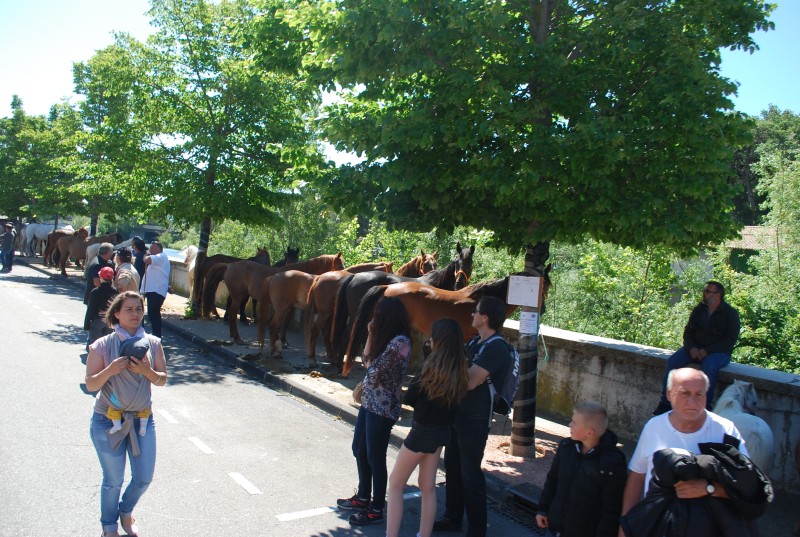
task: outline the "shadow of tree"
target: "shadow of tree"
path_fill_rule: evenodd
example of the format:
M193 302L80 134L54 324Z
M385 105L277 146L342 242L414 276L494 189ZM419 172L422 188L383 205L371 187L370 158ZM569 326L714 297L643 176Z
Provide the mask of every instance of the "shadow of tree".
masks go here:
M53 342L74 344L75 343L85 343L86 339L86 332L81 327L76 325L59 323L55 325L50 329L46 330L28 332L31 334L36 335ZM85 357L81 359L85 364Z
M51 295L62 296L76 300L83 301L83 292L81 282L76 282L74 277L71 281L59 275L43 276L45 275L37 276L17 275L12 272L3 276L3 281L8 282L22 283L38 288Z

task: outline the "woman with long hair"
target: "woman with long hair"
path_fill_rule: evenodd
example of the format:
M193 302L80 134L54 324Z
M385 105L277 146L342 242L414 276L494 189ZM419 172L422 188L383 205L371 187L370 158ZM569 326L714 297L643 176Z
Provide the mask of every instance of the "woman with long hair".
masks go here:
M403 513L403 493L405 485L415 468L419 466L418 484L422 495L422 505L418 537L430 537L436 514L437 504L435 485L436 472L442 447L447 444L456 415L457 404L466 393L468 388L467 361L460 324L451 319L441 319L432 324L431 354L425 361L421 370L411 382L404 398L404 403L414 407L412 427L401 448L389 480L389 491L387 537L398 537Z
M86 365L86 389L97 393L90 429L90 435L99 459L103 475L100 493L102 537L119 537L118 521L127 535L136 537L137 529L132 512L153 479L156 455L156 436L151 410L151 386L164 386L167 380L165 355L159 338L145 333L141 326L144 315L144 299L138 292L127 291L117 295L108 307L105 320L114 331L90 344ZM123 494L122 489L127 461L130 461L131 479ZM118 431L110 417L114 411L122 413Z
M348 518L351 525L382 524L388 475L386 464L386 456L392 427L399 418L402 398L402 381L410 359L411 349L409 318L402 303L397 298L385 298L378 302L375 308L362 358L367 369L363 384L362 402L355 427L352 449L357 462L358 476L358 490L353 497L337 500L337 505L340 510L355 512Z

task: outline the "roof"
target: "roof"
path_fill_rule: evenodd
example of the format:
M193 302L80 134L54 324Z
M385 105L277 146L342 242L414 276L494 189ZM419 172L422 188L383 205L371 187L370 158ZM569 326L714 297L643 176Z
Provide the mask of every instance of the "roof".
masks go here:
M740 233L740 239L729 241L725 244L729 248L743 249L760 251L770 249L776 245L777 237L777 231L775 227L757 226L744 226Z

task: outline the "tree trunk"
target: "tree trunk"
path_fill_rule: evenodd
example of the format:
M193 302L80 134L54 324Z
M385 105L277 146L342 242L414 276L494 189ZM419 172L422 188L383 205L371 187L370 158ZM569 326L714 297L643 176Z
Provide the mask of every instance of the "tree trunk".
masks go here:
M536 405L536 390L538 363L538 329L543 303L539 308L521 307L523 313L537 313L534 333L523 333L521 324L518 345L518 349L520 356L520 382L514 405L513 419L511 435L511 454L515 456L535 457L535 427ZM544 278L546 261L549 257L549 242L541 242L533 246L529 245L526 252L524 272L533 276L539 276Z
M212 221L210 217L205 217L201 225L198 252L195 264L195 272L194 285L191 292L192 300L191 304L193 310L199 314L201 310L202 292L204 284L204 280L202 267L207 256L207 252L210 239Z

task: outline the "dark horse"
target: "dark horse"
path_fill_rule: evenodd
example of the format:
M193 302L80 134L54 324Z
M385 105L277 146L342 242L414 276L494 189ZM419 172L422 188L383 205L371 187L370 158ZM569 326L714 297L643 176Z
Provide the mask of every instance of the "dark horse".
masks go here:
M299 255L301 248L292 249L290 245L287 245L287 249L285 253L283 258L274 264L275 267L282 267L288 264L298 263L299 259Z
M331 349L333 354L330 358L334 365L341 365L353 325L354 315L358 308L359 303L369 289L379 285L386 285L404 282L416 282L442 289L457 290L466 286L471 275L473 266L474 245L470 248L462 248L459 241L456 246L457 256L445 268L432 271L418 278L406 278L393 274L382 272L367 272L350 276L341 281L337 295L332 324L332 340Z
M203 291L208 273L216 266L243 260L240 258L223 254L218 254L208 257L202 252L198 252L195 264L195 283L193 295L197 297L200 304L200 309L201 315L205 318L209 318L213 315L218 319L220 318L213 300L208 304L203 301ZM258 248L256 255L246 260L267 266L271 265L270 254L266 248ZM245 300L241 308L240 314L244 317L244 309L246 302Z
M376 304L382 297L397 297L405 307L413 330L428 336L431 332L431 326L437 319L450 318L460 323L466 342L477 333L472 326L472 311L480 299L485 296L493 296L505 302L507 296L509 276L502 279L475 284L456 291L445 290L414 282L405 282L375 287L368 291L359 305L342 371L346 376L352 367L356 355L360 354L366 341L368 324L371 319ZM544 275L544 297L549 289L549 266ZM506 315L510 315L518 306L507 305ZM517 275L528 276L525 272Z

